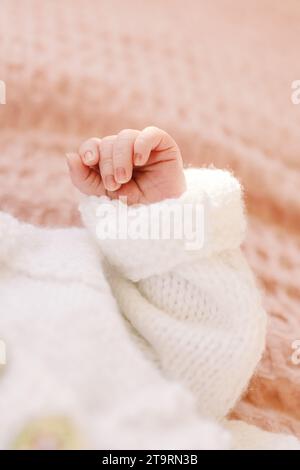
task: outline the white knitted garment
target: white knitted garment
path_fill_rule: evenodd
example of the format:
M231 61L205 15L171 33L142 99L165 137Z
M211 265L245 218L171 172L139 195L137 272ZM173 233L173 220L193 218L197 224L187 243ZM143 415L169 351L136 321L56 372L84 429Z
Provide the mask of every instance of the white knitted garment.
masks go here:
M203 245L200 249L187 250L185 237L169 240L121 239L98 239L102 252L111 265L122 274L118 277L115 272L110 281L121 310L141 336L145 338L155 352L164 371L170 376L186 384L196 397L201 413L220 418L226 415L233 406L245 388L261 356L264 346L266 319L252 275L240 250L245 230L245 223L240 184L228 173L220 170L204 169L191 169L186 172L188 191L179 199L169 201L169 205L206 204L206 216L204 222L207 226ZM84 223L96 235L97 223L114 225L105 219L109 217L115 218L115 211L107 212L107 216L96 218L97 210L101 204L108 203L107 198L89 198L87 203L81 206ZM134 233L129 223L136 225L137 218L130 215L138 209L131 206L126 216L129 233ZM145 206L140 206L141 218L145 226L150 213ZM166 201L151 206L165 206L163 210L167 210ZM117 200L109 203L115 206L122 204ZM137 286L123 278L139 282ZM121 219L120 226L127 222Z
M229 173L213 170L188 170L188 190L182 197L166 204L201 204L204 200L209 210L207 216L208 227L203 247L192 251L186 250L185 240L98 240L95 244L88 231L95 235L99 220L98 205L108 204L112 209L122 203L102 198L87 198L81 207L83 219L88 229L46 230L22 224L6 214L0 213L0 339L6 342L8 364L0 371L0 448L35 446L24 431L34 421L52 416L70 419L80 441L67 441L66 448L125 449L171 449L300 448L298 442L292 437L271 435L243 423L225 423L223 419L244 389L260 357L264 346L265 318L252 276L239 250L245 227L240 185ZM135 210L147 217L145 207L130 207L126 220L134 234L132 214ZM110 287L102 270L105 264ZM109 211L106 218L112 219L114 212ZM159 203L162 210L167 210L163 203ZM101 217L101 224L109 222Z

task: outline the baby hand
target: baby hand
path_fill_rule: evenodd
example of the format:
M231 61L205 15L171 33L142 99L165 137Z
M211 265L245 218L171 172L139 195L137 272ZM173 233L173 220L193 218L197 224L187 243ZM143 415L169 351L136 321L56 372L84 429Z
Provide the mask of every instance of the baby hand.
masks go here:
M155 127L148 127L141 131L130 129L123 130L117 135L108 136L103 138L92 138L84 142L80 147L78 153L68 154L67 159L73 184L82 192L89 195L101 196L106 195L113 199L123 196L127 197L128 204L142 203L144 204L157 202L167 198L177 198L186 190L181 153L175 141L164 131Z

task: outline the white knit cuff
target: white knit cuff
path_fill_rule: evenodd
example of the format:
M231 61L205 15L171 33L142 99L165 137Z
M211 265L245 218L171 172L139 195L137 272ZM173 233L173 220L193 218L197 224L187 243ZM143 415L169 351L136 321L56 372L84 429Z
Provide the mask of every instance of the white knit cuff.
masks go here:
M20 240L22 240L22 224L15 219L15 218L8 214L0 211L0 265L4 263L9 262L16 252L20 244Z
M245 221L242 198L242 192L240 184L229 172L213 169L187 169L185 173L187 184L187 190L179 199L171 199L148 205L138 205L128 206L121 200L111 200L107 197L87 197L80 206L83 222L97 240L105 257L114 266L128 279L135 281L166 272L181 264L239 247L243 239L245 230Z

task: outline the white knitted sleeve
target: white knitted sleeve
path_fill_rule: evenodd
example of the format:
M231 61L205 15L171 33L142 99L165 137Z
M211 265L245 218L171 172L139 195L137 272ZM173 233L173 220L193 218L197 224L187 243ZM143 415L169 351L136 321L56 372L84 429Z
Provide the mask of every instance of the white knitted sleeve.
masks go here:
M167 272L182 264L198 259L208 258L225 250L238 248L243 240L245 229L245 221L241 193L241 187L237 180L228 172L214 169L190 169L185 171L188 190L179 199L172 199L149 205L129 206L118 200L111 201L106 197L90 197L85 199L80 207L83 220L86 226L98 241L104 254L111 265L127 278L136 281Z
M194 220L195 230L203 231L205 237L196 237L199 243L188 245L188 230L184 231L182 237L162 240L98 239L102 250L113 270L109 280L123 313L139 333L151 347L165 374L169 377L186 385L196 397L200 412L220 419L228 413L244 390L261 356L264 346L266 318L254 280L240 250L245 230L245 221L241 187L230 173L218 170L201 169L186 171L188 190L179 199L157 204L164 214L171 205L204 207L203 225ZM86 226L96 235L97 218L94 214L103 202L116 208L119 202L90 198L81 208ZM126 215L120 217L123 225L126 221L131 237L137 232L137 215L130 206ZM149 206L136 207L137 214L142 214L142 222L147 226ZM104 223L115 219L114 211L109 212L100 220ZM159 225L159 219L154 215L151 225Z
M21 228L23 225L10 215L4 212L0 211L0 266L10 264L17 251L20 250L25 241L24 233Z

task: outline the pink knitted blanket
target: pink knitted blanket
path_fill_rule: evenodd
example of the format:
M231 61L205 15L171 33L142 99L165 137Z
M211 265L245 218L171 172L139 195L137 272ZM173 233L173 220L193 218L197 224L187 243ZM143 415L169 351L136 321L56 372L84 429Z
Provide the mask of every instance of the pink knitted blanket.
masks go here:
M291 82L300 78L299 43L300 6L298 0L215 0L211 1L149 0L0 0L0 79L7 83L7 104L0 107L0 207L20 218L37 224L66 226L80 223L73 191L64 166L64 152L73 150L82 139L116 132L125 127L141 128L152 123L169 131L180 144L186 162L195 165L213 165L232 169L245 185L249 215L249 233L245 248L247 256L259 279L269 317L267 350L245 395L234 411L235 416L275 431L284 430L300 435L300 366L292 362L292 343L300 337L300 145L299 137L300 107L291 103Z

